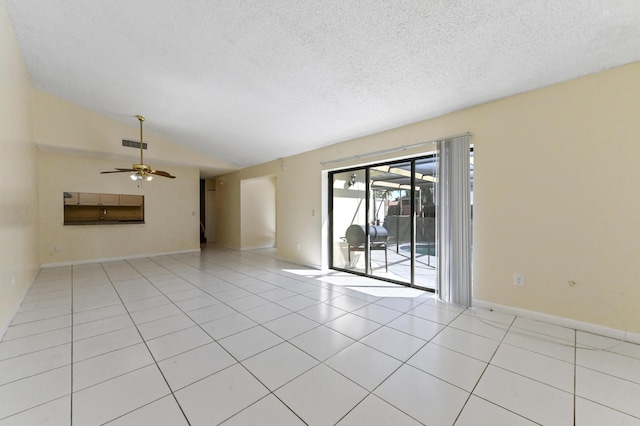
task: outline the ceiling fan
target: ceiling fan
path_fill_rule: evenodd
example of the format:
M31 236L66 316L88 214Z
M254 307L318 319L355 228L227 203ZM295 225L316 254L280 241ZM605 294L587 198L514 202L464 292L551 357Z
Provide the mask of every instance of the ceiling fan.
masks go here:
M153 169L148 165L143 163L143 121L146 119L140 115L136 115L140 123L140 164L132 164L132 168L117 168L113 171L104 171L100 174L119 173L123 173L127 172L131 173L130 178L140 184L144 181L151 181L154 175L165 177L173 179L176 177L167 172Z

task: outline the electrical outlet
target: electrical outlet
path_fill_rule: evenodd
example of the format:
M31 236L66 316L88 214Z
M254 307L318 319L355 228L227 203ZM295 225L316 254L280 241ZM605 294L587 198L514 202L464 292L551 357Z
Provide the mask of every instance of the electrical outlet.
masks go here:
M296 246L297 251L300 251L301 247L300 243L297 243Z
M514 274L514 283L513 281L514 286L517 286L522 287L525 285L525 281L524 274L516 274L518 273Z
M11 276L11 286L13 286L13 288L16 284L16 276L17 275L13 274Z
M61 252L62 250L62 245L58 244L56 244L54 248L55 251L57 252Z

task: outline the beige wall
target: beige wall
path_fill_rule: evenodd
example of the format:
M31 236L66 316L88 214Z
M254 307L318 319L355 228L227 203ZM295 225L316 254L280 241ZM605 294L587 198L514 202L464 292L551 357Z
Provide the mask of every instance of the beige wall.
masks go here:
M220 244L239 247L240 225L240 180L271 175L277 176L277 225L278 257L305 264L322 265L327 216L325 207L326 175L320 162L444 137L470 131L475 146L474 217L474 298L485 301L620 329L640 333L640 284L640 263L636 258L640 250L640 227L637 223L640 200L639 181L640 135L640 62L421 122L284 159L287 164L286 170L276 161L222 176L217 179L220 213L218 227ZM522 288L513 286L513 273L524 273L526 284ZM344 162L331 167L352 166L359 162ZM323 213L314 218L310 211L322 208ZM402 155L420 154L420 150L406 151ZM568 280L576 280L576 287L569 287ZM367 159L373 161L394 157L390 156ZM295 242L301 242L301 251L296 251Z
M29 98L31 84L8 17L2 3L0 3L0 101L0 337L11 317L32 281L38 268L37 245L37 154L31 138L29 116Z
M199 249L199 171L197 165L220 167L225 165L165 140L144 128L144 137L149 147L144 153L144 161L155 168L171 172L177 179L157 178L140 188L124 174L100 175L100 171L112 170L116 167L128 167L139 162L139 150L120 146L122 139L139 140L138 121L133 117L130 124L125 124L38 90L32 92L33 106L33 135L39 149L39 212L40 234L39 248L40 262L45 265L62 263ZM86 226L63 226L63 215L61 195L63 191L138 194L145 195L145 224ZM155 158L174 158L197 167L179 167L169 162L160 162ZM55 251L55 246L62 246L62 251Z
M169 170L177 179L167 179L158 177L138 188L136 183L130 180L127 173L102 175L99 171L128 166L120 160L92 158L52 152L39 151L39 184L40 260L43 265L86 260L101 259L199 249L199 173L198 169L173 167ZM62 195L64 191L128 194L139 194L145 196L145 224L107 225L63 225L63 202ZM61 251L55 251L56 244L62 247Z
M276 246L276 178L272 177L243 180L240 185L241 189L241 239L242 249L269 248Z
M88 155L100 158L116 158L126 160L125 164L139 163L139 151L122 145L121 140L126 139L138 141L140 137L139 121L134 117L120 117L122 120L116 120L77 105L40 90L34 89L32 95L33 103L33 139L38 146L46 150L55 150ZM148 145L144 153L144 162L151 163L156 167L163 165L180 165L207 170L215 170L219 173L235 170L238 168L179 145L158 135L153 132L153 117L147 117L144 126L144 138Z

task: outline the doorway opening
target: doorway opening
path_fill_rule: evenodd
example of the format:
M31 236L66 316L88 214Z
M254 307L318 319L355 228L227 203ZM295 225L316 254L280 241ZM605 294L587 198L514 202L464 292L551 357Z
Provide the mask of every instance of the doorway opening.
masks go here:
M269 176L252 179L242 180L240 185L241 193L241 250L269 248L276 248L276 176Z

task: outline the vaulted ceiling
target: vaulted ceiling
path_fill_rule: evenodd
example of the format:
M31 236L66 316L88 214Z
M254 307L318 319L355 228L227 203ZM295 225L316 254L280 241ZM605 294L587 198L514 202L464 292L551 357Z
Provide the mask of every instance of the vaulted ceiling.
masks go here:
M640 2L636 0L494 0L490 1L406 0L328 0L4 0L33 82L37 88L106 115L131 123L135 113L147 116L146 128L218 160L244 167L343 141L640 60Z

